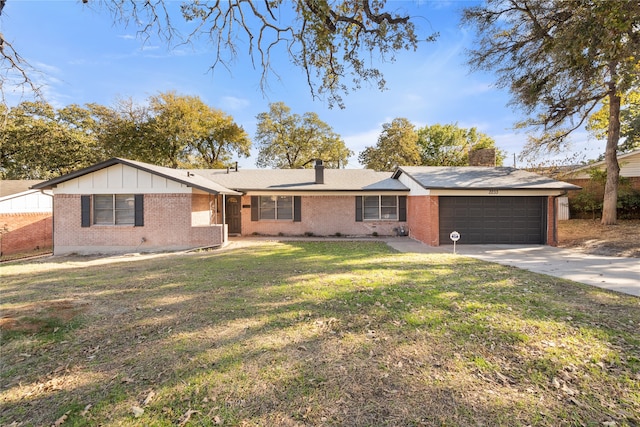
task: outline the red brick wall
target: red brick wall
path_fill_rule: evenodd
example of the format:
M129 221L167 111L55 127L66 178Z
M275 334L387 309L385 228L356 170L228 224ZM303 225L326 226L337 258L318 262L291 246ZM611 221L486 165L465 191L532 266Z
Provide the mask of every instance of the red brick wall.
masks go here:
M251 208L247 207L242 207L242 235L250 235L255 233L265 235L303 235L307 232L317 236L330 236L338 233L342 235L363 236L372 235L374 232L381 236L387 236L396 235L393 229L407 224L405 222L393 221L368 221L356 222L355 217L355 196L302 196L301 201L301 222L285 221L267 221L263 220L257 221L251 221ZM242 196L242 206L251 206L251 196Z
M408 198L408 224L411 237L424 243L431 246L437 246L440 244L439 239L439 201L438 196L414 196ZM547 205L547 234L546 239L548 245L557 246L557 199L553 197L548 197Z
M21 253L25 253L37 250L47 249L52 247L52 217L51 213L21 213L19 214L0 214L0 255L6 255Z
M558 202L556 197L549 196L547 202L547 231L546 244L550 246L558 246L557 237L558 219L557 221L558 213Z
M81 227L80 195L55 195L54 200L54 254L75 253L101 253L143 251L176 250L203 246L218 245L222 243L222 226L200 227L191 227L192 205L203 206L197 201L192 201L192 194L144 194L144 227L126 226L100 226Z
M439 203L438 196L410 196L408 199L407 214L410 237L420 241L431 246L437 246L440 244L439 239Z

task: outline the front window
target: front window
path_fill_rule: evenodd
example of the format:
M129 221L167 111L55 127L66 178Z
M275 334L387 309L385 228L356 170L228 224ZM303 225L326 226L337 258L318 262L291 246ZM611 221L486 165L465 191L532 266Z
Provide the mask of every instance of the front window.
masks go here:
M262 220L293 220L293 196L261 196L259 203L260 216L258 217Z
M134 195L130 194L122 195L118 194L112 195L94 195L93 201L94 215L94 224L99 225L134 225L135 221L135 202Z
M398 200L397 196L365 196L363 199L363 204L364 220L398 220Z

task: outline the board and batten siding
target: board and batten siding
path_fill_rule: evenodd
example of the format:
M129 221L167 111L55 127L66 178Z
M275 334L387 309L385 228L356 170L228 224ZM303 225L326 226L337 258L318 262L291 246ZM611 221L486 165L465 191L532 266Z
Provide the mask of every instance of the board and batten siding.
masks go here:
M143 193L148 194L181 194L191 193L192 189L183 184L174 181L154 174L125 165L117 164L101 170L58 184L53 194L137 194Z
M53 208L53 201L51 192L47 191L42 192L38 190L31 190L0 198L0 214L21 213L51 213Z

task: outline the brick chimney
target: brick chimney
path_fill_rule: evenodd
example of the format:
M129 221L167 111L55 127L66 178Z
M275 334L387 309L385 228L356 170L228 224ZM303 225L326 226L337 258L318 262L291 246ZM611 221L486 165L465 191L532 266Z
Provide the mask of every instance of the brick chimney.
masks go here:
M483 166L496 167L496 153L494 148L484 148L482 149L473 150L469 152L469 166Z
M324 168L323 161L319 159L317 159L315 163L315 183L318 184L324 184Z

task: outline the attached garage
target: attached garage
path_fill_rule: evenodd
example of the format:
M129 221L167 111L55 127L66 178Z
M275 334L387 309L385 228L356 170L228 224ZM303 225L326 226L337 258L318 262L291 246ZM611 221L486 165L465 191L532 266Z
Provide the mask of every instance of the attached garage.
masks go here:
M460 234L459 244L536 244L557 245L557 198L579 187L530 172L507 167L475 167L399 167L392 176L410 189L408 210L411 214L408 221L410 237L434 246L452 243L449 236L453 230Z
M507 196L502 197L446 196L439 196L439 240L441 244L452 243L449 236L452 231L457 231L461 237L458 243L463 244L546 244L547 216L547 197Z

